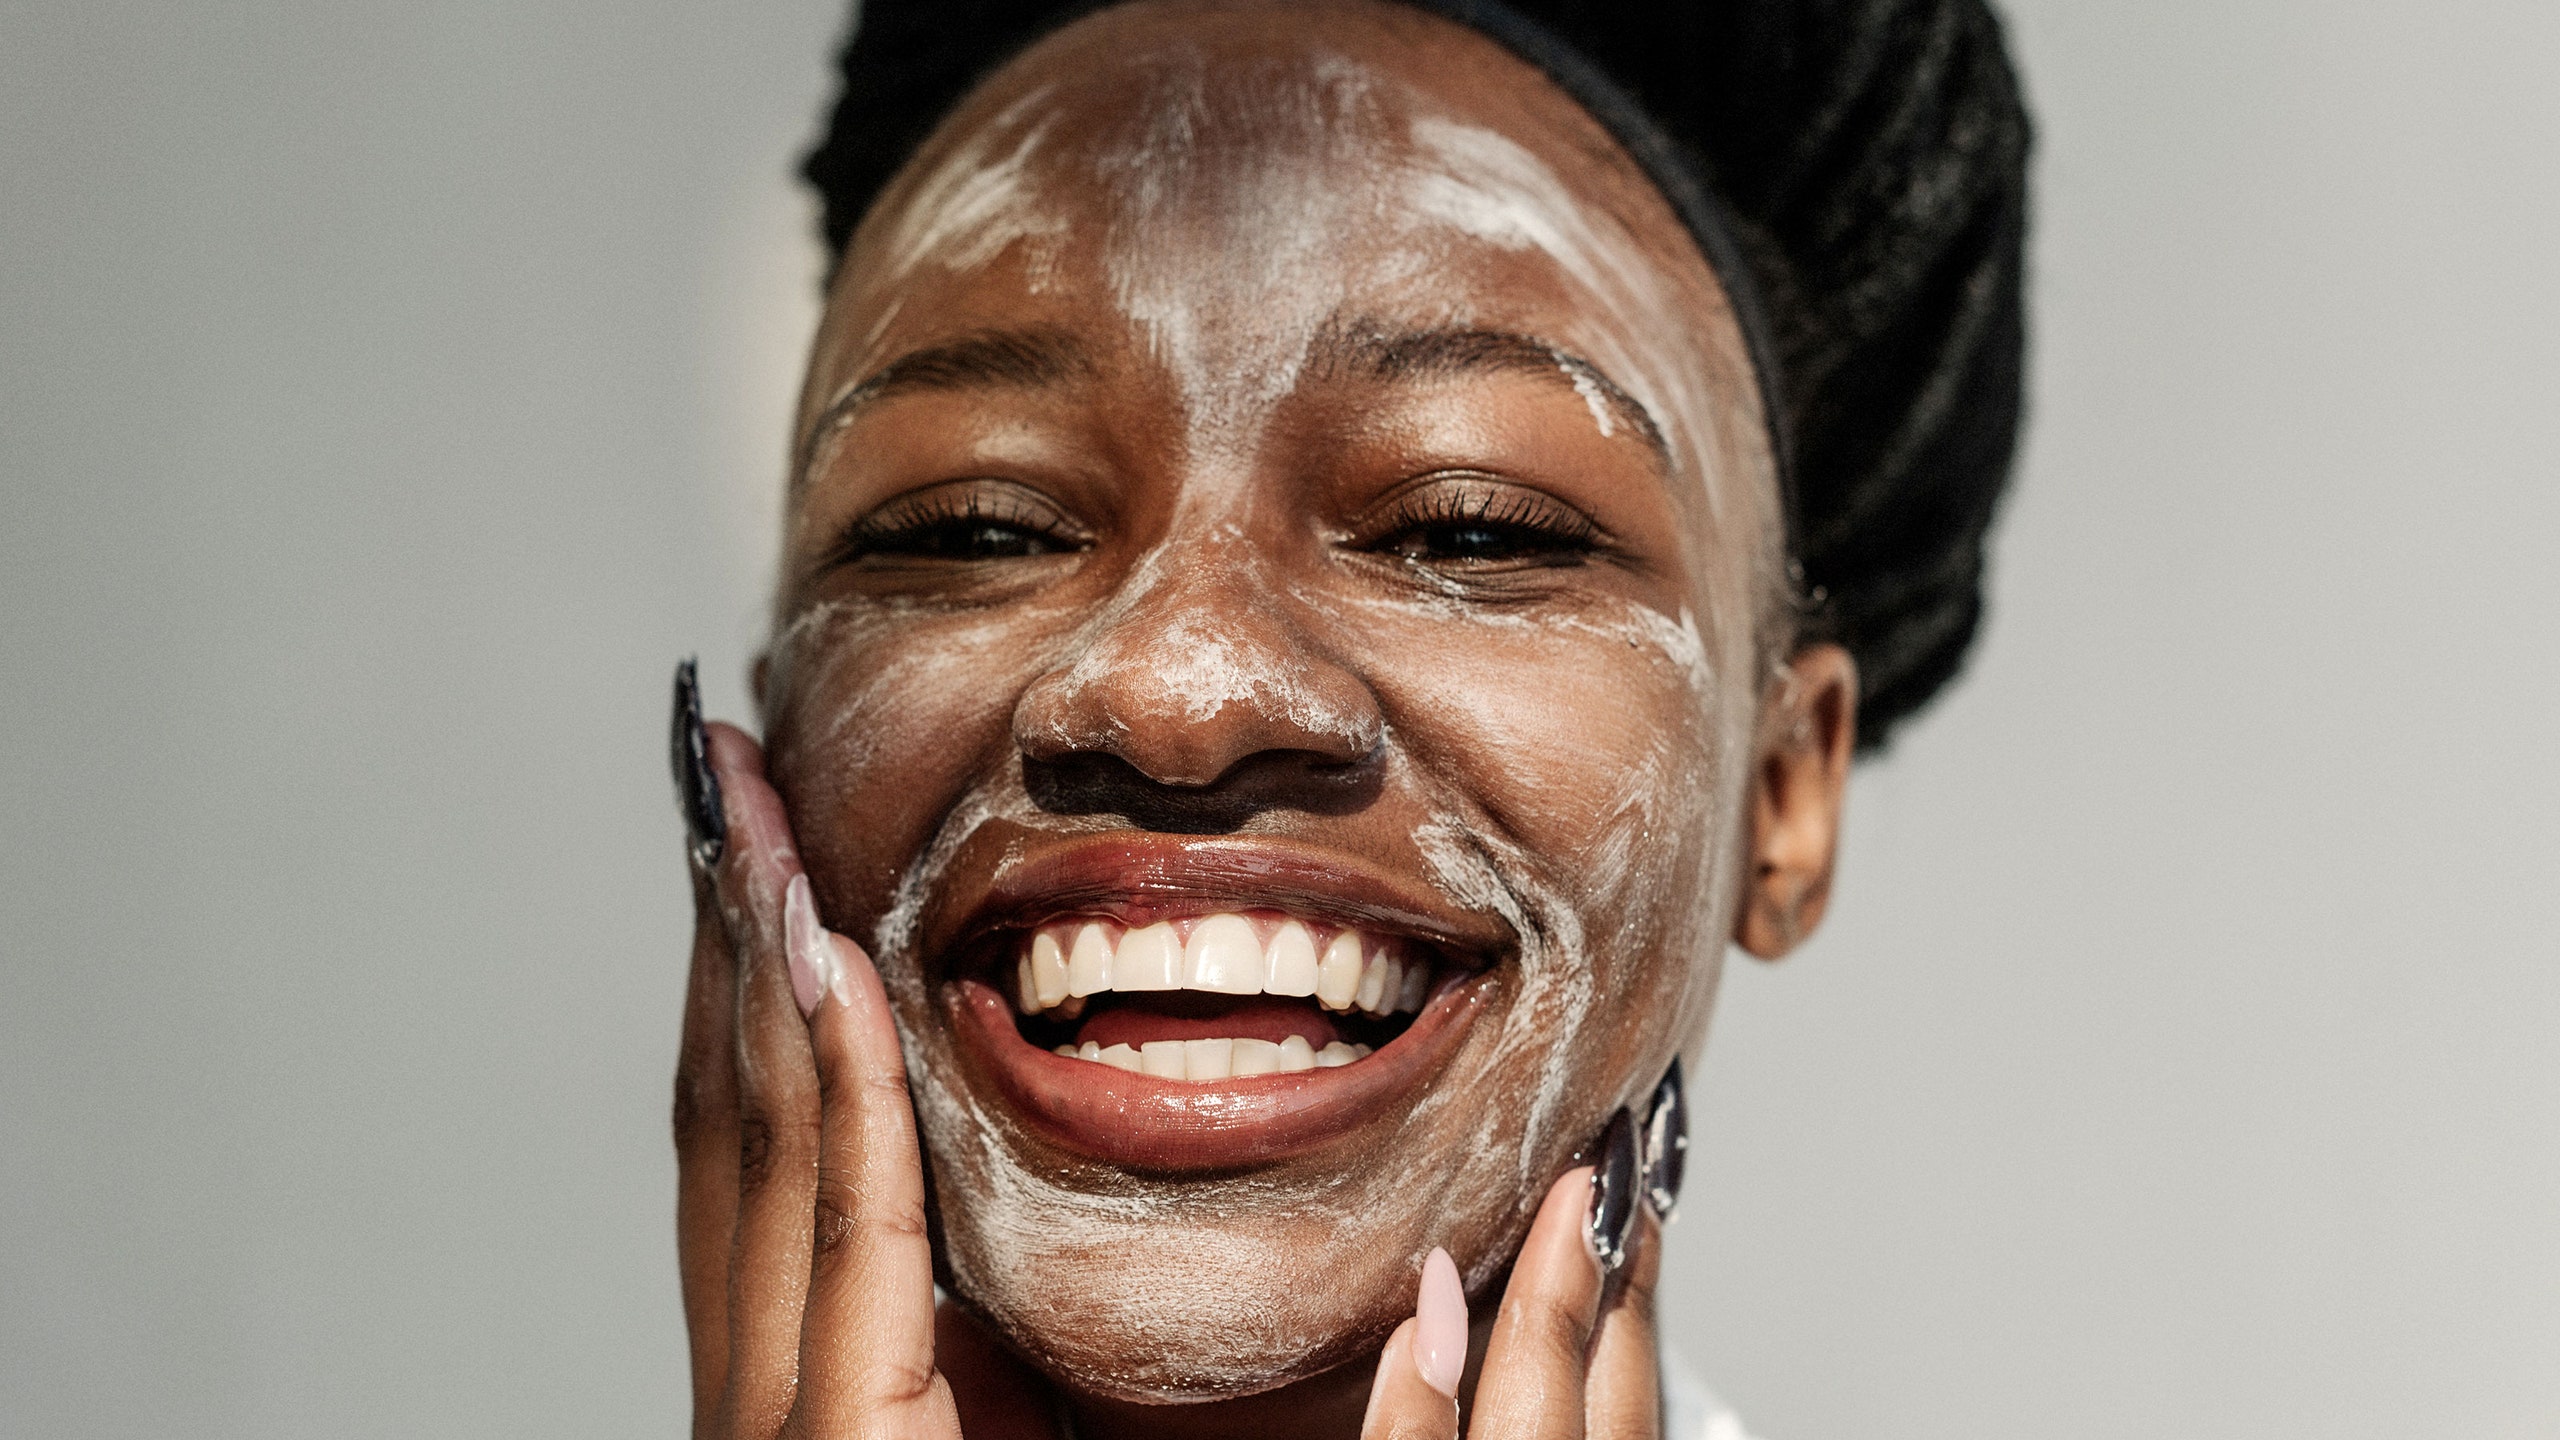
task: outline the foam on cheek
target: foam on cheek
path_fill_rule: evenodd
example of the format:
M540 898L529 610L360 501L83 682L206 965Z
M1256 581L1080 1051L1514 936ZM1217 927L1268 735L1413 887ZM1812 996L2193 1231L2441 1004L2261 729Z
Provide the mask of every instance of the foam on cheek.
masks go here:
M1650 986L1650 965L1681 965L1686 971L1668 1000L1680 1044L1692 1040L1711 1003L1721 937L1728 928L1732 873L1741 826L1757 697L1751 686L1724 684L1693 614L1673 618L1634 602L1596 612L1531 617L1426 598L1364 602L1380 618L1464 624L1492 632L1507 665L1541 669L1517 647L1569 647L1555 662L1569 671L1586 669L1590 653L1638 652L1677 693L1681 718L1661 725L1637 753L1594 757L1545 797L1522 792L1500 797L1515 806L1567 805L1587 813L1568 873L1502 837L1517 826L1477 820L1486 797L1444 793L1412 838L1438 886L1453 902L1500 913L1521 938L1518 999L1498 1043L1501 1054L1537 1073L1526 1128L1507 1135L1524 1167L1580 1138L1558 1134L1564 1100L1592 1079L1586 1067L1609 1037L1590 1030L1591 1015L1628 1013L1623 998L1602 997L1596 989L1605 974L1611 987ZM1491 753L1534 753L1558 743L1551 727L1522 729L1518 694L1474 684L1455 684L1406 696L1441 713L1436 727ZM1736 652L1734 670L1747 675L1748 646Z
M917 728L935 728L960 700L1013 695L1050 658L1051 646L1025 643L1025 637L1064 626L1064 611L1056 607L1016 606L988 619L957 619L892 600L829 601L806 608L778 633L769 649L774 688L766 703L776 714L795 711L806 697L834 696L807 734L807 743L850 783L857 783L888 746L910 742ZM930 644L905 641L899 633L930 624Z
M1534 1195L1536 1162L1558 1147L1559 1108L1567 1095L1581 1031L1593 1014L1596 989L1580 909L1538 875L1534 860L1512 843L1455 819L1435 818L1417 827L1412 837L1434 884L1456 903L1501 915L1517 937L1519 986L1504 1033L1497 1038L1495 1066L1509 1070L1524 1057L1535 1056L1537 1082L1525 1115L1485 1106L1490 1125L1519 1128L1506 1145L1498 1134L1478 1138L1513 1156L1513 1189ZM1470 1281L1488 1279L1509 1257L1487 1255Z

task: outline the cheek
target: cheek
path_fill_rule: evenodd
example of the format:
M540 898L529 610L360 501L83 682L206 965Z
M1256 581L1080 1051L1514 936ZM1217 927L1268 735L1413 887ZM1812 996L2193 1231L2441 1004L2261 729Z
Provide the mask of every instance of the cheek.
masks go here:
M1589 924L1616 929L1665 896L1664 869L1699 866L1716 838L1726 711L1735 699L1709 662L1694 625L1629 602L1596 602L1575 612L1528 617L1402 613L1378 629L1379 675L1394 677L1388 703L1405 749L1448 790L1447 802L1478 810L1548 872L1543 879L1572 896Z
M906 610L870 602L840 601L815 605L786 628L774 646L768 702L770 767L791 812L811 868L823 889L860 898L862 912L878 915L904 866L926 847L950 802L1011 759L1014 706L1026 685L1049 663L1058 615L1016 607L994 618Z
M1596 602L1576 612L1525 617L1399 609L1376 617L1381 671L1398 676L1391 705L1400 743L1431 792L1432 816L1420 841L1454 895L1507 907L1523 937L1516 1000L1493 1064L1523 1074L1528 1114L1512 1118L1530 1146L1569 1144L1604 1115L1610 1097L1636 1094L1664 1055L1686 1043L1711 1006L1730 887L1720 885L1738 837L1736 787L1754 698L1711 663L1696 625L1633 603Z

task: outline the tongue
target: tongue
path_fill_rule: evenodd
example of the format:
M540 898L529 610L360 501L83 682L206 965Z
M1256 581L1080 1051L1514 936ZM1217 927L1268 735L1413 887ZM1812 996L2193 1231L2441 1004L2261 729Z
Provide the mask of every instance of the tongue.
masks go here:
M1279 1043L1296 1034L1317 1050L1342 1037L1329 1016L1311 1000L1262 996L1237 998L1203 1014L1196 1003L1182 1004L1183 1014L1159 1007L1153 997L1136 997L1088 1015L1076 1035L1078 1044L1089 1041L1104 1047L1124 1043L1134 1047L1153 1041L1223 1038L1254 1038ZM1193 1002L1201 998L1192 992L1167 992Z

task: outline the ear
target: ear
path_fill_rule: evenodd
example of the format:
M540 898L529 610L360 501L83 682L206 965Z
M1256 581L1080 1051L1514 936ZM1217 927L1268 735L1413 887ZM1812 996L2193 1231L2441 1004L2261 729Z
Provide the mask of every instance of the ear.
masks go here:
M1733 939L1747 951L1767 961L1781 958L1812 932L1825 913L1833 874L1855 734L1857 682L1855 662L1841 646L1818 643L1794 654L1764 699L1753 777L1749 866Z
M750 698L757 712L759 734L770 729L770 720L766 712L766 687L770 676L771 651L760 651L751 664L748 678Z

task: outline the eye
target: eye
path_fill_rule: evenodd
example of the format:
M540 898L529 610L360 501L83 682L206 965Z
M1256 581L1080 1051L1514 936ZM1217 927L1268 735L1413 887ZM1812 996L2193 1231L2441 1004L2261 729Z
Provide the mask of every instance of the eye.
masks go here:
M1539 492L1499 481L1454 479L1404 491L1372 527L1372 537L1362 548L1424 564L1476 568L1579 564L1602 546L1598 527L1579 511Z
M834 564L848 564L871 560L953 563L1008 560L1066 553L1082 548L1085 540L1053 506L1022 487L1000 482L967 482L937 487L903 497L848 526L833 552Z

